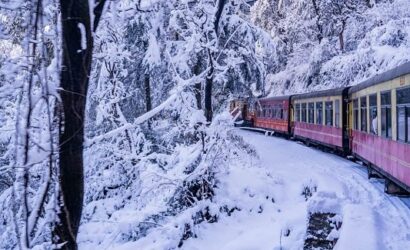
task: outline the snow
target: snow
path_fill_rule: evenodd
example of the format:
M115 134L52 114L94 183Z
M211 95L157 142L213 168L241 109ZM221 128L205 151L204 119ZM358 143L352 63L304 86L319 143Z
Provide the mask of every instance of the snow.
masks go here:
M265 53L270 56L266 63L272 67L267 67L265 91L270 96L298 93L355 85L377 74L401 65L409 60L410 43L408 38L410 33L409 0L382 1L356 1L283 1L258 0L252 8L251 17L257 26L266 30L271 36L271 43L264 43ZM341 19L346 21L343 34L344 45L342 50L339 38L341 27ZM340 7L341 13L334 12ZM318 33L323 38L318 40ZM315 8L312 3L317 3ZM317 30L319 24L321 29Z
M86 39L86 31L85 27L83 23L78 23L78 27L81 33L81 50L85 50L87 48Z
M148 215L161 211L161 206L147 206L141 210L131 208L117 211L108 203L98 208L114 211L109 221L91 221L83 225L79 233L80 249L89 249L97 245L103 249L127 250L132 249L174 249L181 238L181 226L189 223L195 236L184 241L181 249L198 250L213 250L302 249L305 241L309 215L313 213L333 213L337 215L331 219L342 223L340 230L333 229L327 239L338 239L335 249L398 249L410 249L410 210L400 198L385 194L380 180L368 180L364 167L341 157L304 146L300 143L251 131L235 129L230 131L251 145L247 153L238 150L236 159L229 159L229 169L221 169L216 177L219 181L212 201L204 200L174 216L165 218L143 236L134 241L125 239L119 242L118 236L130 231L130 227L139 222L156 223L144 220ZM216 223L203 223L192 225L192 214L206 207L219 218ZM181 159L175 163L191 161L196 153L182 148L178 155ZM312 195L301 195L305 189L311 190ZM230 213L220 212L223 207L229 208Z
M198 238L190 238L184 245L182 249L302 249L307 225L308 214L314 212L333 212L341 217L342 223L336 249L410 249L410 211L399 198L386 195L381 184L373 180L369 181L361 166L345 159L307 147L298 143L274 137L268 137L254 132L240 131L239 134L255 148L260 157L260 166L251 172L247 169L233 169L227 177L226 184L230 189L223 191L232 197L236 197L235 201L242 206L242 211L234 212L231 217L224 217L216 224L202 224L197 231ZM301 195L303 186L317 186L317 191L307 202ZM248 194L253 196L253 202L246 204ZM291 230L289 236L285 238L284 233L287 229ZM252 172L267 173L262 177ZM332 232L332 236L337 238L337 232ZM274 203L269 199L265 198L269 196L274 199ZM262 207L263 211L259 213L258 206Z
M144 62L144 64L146 64L152 67L161 63L161 59L160 50L158 43L154 34L152 33L149 34L149 39L147 51L143 60Z

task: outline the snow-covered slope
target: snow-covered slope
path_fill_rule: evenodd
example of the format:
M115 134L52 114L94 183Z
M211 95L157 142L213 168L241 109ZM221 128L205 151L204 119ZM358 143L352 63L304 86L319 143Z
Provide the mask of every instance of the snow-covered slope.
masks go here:
M334 249L361 249L365 250L380 249L410 249L410 211L399 198L386 195L383 191L383 186L376 180L369 181L361 166L334 155L328 154L281 138L269 137L251 132L239 131L240 135L255 148L260 160L254 169L240 168L232 169L227 177L224 197L236 200L239 209L229 217L222 218L218 224L202 224L197 231L198 238L188 239L183 249L225 249L302 249L306 235L308 217L310 213L321 212L335 213L342 222L339 232L335 232L334 237L339 238ZM305 187L310 187L314 191L312 196L306 200L302 193Z
M410 60L410 0L376 1L355 0L337 1L314 0L310 1L298 0L259 0L253 7L251 14L255 24L265 29L272 36L272 44L264 49L271 61L268 70L266 89L268 94L273 95L288 93L296 93L342 86L354 85L369 77L392 68Z
M211 214L217 215L218 223L202 223L192 227L191 237L182 242L181 249L198 250L240 250L303 249L307 233L309 216L314 213L335 213L334 220L341 222L341 227L331 232L328 237L338 239L334 249L350 249L361 250L390 249L395 250L410 249L410 211L399 198L386 195L380 182L376 180L368 180L363 167L340 157L313 149L294 142L275 137L269 137L254 132L234 131L254 148L246 154L236 151L238 157L230 159L230 166L218 174L219 183L212 201L200 201L199 207L208 207ZM130 250L135 249L153 250L164 249L174 249L181 237L180 228L184 223L190 223L193 211L196 207L185 211L177 216L165 220L147 232L146 236L133 241L120 240L122 235L129 230L130 220L135 222L144 217L137 216L129 208L127 213L118 213L105 223L97 222L93 225L89 223L83 226L80 241L82 250L95 246L96 241L104 242L99 246L105 249ZM307 195L307 188L313 193Z

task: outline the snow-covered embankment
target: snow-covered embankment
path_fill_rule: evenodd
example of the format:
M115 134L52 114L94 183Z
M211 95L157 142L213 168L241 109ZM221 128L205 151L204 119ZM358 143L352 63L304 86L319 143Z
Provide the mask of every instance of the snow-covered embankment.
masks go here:
M338 238L335 249L410 249L410 211L399 198L386 195L381 184L375 180L368 180L366 174L359 165L339 157L306 147L297 143L274 137L268 137L254 132L238 131L240 135L255 148L261 160L254 163L253 169L245 168L231 169L226 180L219 189L218 199L225 197L234 202L240 211L236 211L229 217L220 218L218 223L200 225L196 233L199 237L187 240L183 248L192 249L302 249L305 240L309 214L319 212L336 214L336 218L342 222L341 230L330 233L329 237ZM312 191L312 197L301 194L307 189Z

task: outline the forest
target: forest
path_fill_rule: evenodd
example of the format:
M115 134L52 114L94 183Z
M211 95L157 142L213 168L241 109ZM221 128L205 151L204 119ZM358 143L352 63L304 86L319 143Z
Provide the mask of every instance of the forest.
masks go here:
M356 84L377 73L409 61L410 47L410 5L408 0L143 0L0 0L0 212L0 249L87 249L98 247L105 249L144 239L148 234L159 240L153 249L171 249L182 247L186 240L197 237L197 225L218 222L219 218L230 215L252 201L236 199L235 178L225 181L235 168L254 169L258 158L254 149L233 131L234 118L228 112L229 101L240 96L253 98L295 93Z

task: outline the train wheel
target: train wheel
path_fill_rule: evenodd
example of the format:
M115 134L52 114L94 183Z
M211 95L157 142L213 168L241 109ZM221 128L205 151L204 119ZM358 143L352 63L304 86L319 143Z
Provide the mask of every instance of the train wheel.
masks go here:
M385 191L387 194L394 195L403 195L407 196L410 195L410 193L405 190L392 181L388 179L385 179Z
M379 178L379 179L383 177L376 171L372 168L370 164L367 164L368 179L375 178Z

